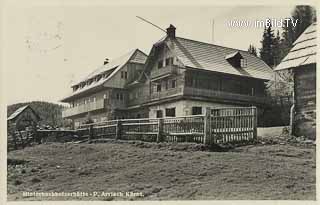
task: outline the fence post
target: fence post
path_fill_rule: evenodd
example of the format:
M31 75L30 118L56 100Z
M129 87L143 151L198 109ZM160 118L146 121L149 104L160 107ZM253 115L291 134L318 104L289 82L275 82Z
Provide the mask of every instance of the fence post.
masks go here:
M93 125L89 125L89 140L90 142L93 138Z
M208 144L210 143L210 139L211 125L210 120L211 122L210 117L211 119L210 114L211 114L210 111L211 111L210 107L206 107L205 109L204 122L204 141L203 139L204 144Z
M116 133L116 139L121 139L121 120L117 120Z
M253 123L254 121L253 126L254 126L253 131L253 137L255 141L257 138L257 116L258 118L257 111L257 107L253 107Z
M163 134L163 118L159 118L158 121L158 131L157 138L157 142L161 142L163 139L162 140Z

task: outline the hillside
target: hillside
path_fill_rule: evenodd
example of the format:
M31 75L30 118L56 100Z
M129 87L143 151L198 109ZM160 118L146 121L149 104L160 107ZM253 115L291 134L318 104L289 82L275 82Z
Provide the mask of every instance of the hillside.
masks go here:
M62 114L62 110L64 106L52 103L39 101L31 101L33 102L18 103L7 106L7 117L11 115L15 110L21 107L29 104L39 115L41 119L40 124L44 125L57 126L62 126L63 124Z

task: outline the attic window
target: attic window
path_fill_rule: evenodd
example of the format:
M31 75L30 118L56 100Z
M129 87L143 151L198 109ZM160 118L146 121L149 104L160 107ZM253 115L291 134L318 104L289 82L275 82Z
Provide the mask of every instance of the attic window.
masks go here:
M247 66L247 59L242 59L244 58L240 59L240 64L241 68L246 68Z
M171 57L167 58L166 58L165 62L166 66L171 65L173 65L173 58Z
M158 67L159 69L163 67L163 61L161 59L158 63Z

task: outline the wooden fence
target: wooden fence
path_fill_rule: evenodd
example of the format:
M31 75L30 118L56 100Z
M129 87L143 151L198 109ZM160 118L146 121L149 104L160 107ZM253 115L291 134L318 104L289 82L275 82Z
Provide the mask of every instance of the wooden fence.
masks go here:
M101 138L108 138L128 140L138 140L154 142L193 142L207 144L220 144L236 142L249 141L254 140L257 135L257 107L236 107L234 108L224 108L214 109L206 108L204 115L197 115L177 117L157 118L131 119L125 119L108 121L83 125L77 131L78 135L88 135L90 139Z

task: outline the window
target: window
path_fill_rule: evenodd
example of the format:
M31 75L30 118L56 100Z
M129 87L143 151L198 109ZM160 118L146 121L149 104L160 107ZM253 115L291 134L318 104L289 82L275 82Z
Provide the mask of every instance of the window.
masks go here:
M162 68L163 66L163 61L162 60L158 62L158 69Z
M172 80L171 83L171 87L174 88L176 87L176 80Z
M241 68L243 68L247 67L247 60L245 59L240 59L240 64Z
M193 106L195 107L192 107L192 115L201 115L202 113L202 107L197 106Z
M163 117L162 110L157 110L156 113L156 118L162 118Z
M96 102L96 97L93 97L93 102Z
M127 71L121 71L121 79L127 79L128 76Z
M107 99L107 94L104 94L103 97L103 99Z
M166 79L165 84L165 88L167 91L169 87L169 83Z
M157 85L153 84L152 86L151 93L153 93L157 92Z
M120 98L120 94L118 93L116 93L116 99L119 100Z
M157 92L161 92L161 84L158 84L157 87Z
M173 59L171 56L170 58L166 58L165 63L166 66L171 65L173 65Z
M124 98L123 93L120 93L120 100L123 100Z
M166 117L175 117L175 108L168 108L164 111L166 111Z

